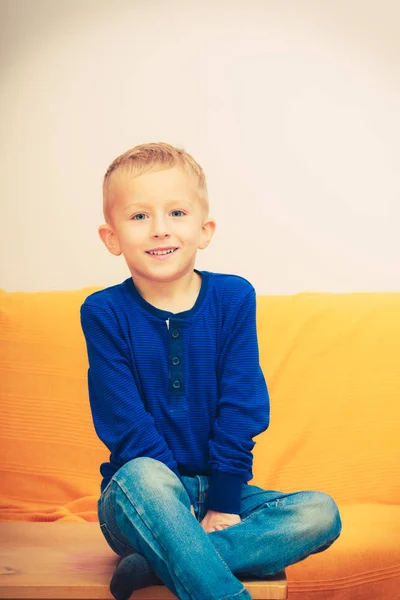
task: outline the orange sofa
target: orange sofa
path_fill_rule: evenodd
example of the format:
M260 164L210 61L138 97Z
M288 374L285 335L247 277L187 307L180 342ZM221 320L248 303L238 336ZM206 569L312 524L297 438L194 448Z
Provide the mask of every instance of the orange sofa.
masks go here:
M254 453L254 485L286 491L313 489L329 493L338 502L343 524L342 536L326 551L287 568L289 599L382 600L400 599L400 293L370 293L336 294L301 293L287 296L257 296L257 321L261 363L271 395L271 423L269 429L257 438ZM108 458L109 452L98 439L93 428L87 392L87 361L84 337L80 329L79 309L85 297L97 289L93 287L75 291L15 293L0 292L1 394L0 457L0 521L37 522L96 522L100 480L99 465ZM108 549L111 563L118 558Z

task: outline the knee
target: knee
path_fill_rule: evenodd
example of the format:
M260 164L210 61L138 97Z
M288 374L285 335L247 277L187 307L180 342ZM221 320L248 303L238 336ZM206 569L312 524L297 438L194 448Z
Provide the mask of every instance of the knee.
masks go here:
M148 456L139 456L138 458L134 458L126 463L120 468L115 476L115 479L120 482L127 479L132 480L139 480L150 485L156 485L158 482L170 477L176 477L174 473L163 463Z
M148 491L153 491L156 493L168 487L180 486L179 478L163 463L155 459L148 457L139 457L129 461L122 466L114 476L114 478L121 487L127 486Z
M317 537L323 538L327 541L332 541L337 538L340 534L342 526L338 508L334 500L327 494L320 492L310 492L309 502L307 506L307 510L309 521L310 532Z

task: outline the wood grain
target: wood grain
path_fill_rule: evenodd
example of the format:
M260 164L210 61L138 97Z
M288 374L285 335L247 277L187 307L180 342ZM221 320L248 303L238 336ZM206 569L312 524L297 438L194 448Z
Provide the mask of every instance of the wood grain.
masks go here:
M20 600L25 599L68 600L114 600L109 590L109 583L119 558L109 547L102 535L98 523L54 522L0 522L0 599ZM242 580L254 600L282 600L287 598L287 584L285 572L269 580ZM165 586L154 586L139 590L132 595L132 600L167 600L176 598Z

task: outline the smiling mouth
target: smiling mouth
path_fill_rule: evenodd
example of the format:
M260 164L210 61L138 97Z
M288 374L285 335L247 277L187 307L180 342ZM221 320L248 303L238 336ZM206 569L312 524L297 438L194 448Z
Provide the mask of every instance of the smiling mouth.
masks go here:
M166 260L174 254L178 249L178 248L173 249L175 250L162 251L154 252L146 251L147 254L157 261L164 261Z
M176 249L171 249L164 251L146 251L146 253L147 253L154 256L165 256L174 253L179 248L174 248Z

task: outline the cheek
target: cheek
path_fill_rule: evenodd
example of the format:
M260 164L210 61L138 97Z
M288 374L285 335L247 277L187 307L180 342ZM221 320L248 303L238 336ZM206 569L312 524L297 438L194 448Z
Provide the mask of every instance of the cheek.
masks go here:
M179 234L186 239L194 242L198 240L200 236L200 232L199 228L195 226L191 223L185 223L177 230L177 234Z
M136 246L140 245L148 236L148 232L146 226L145 228L141 223L141 227L132 227L134 226L124 228L122 235L123 242L126 247L130 247L134 248Z

